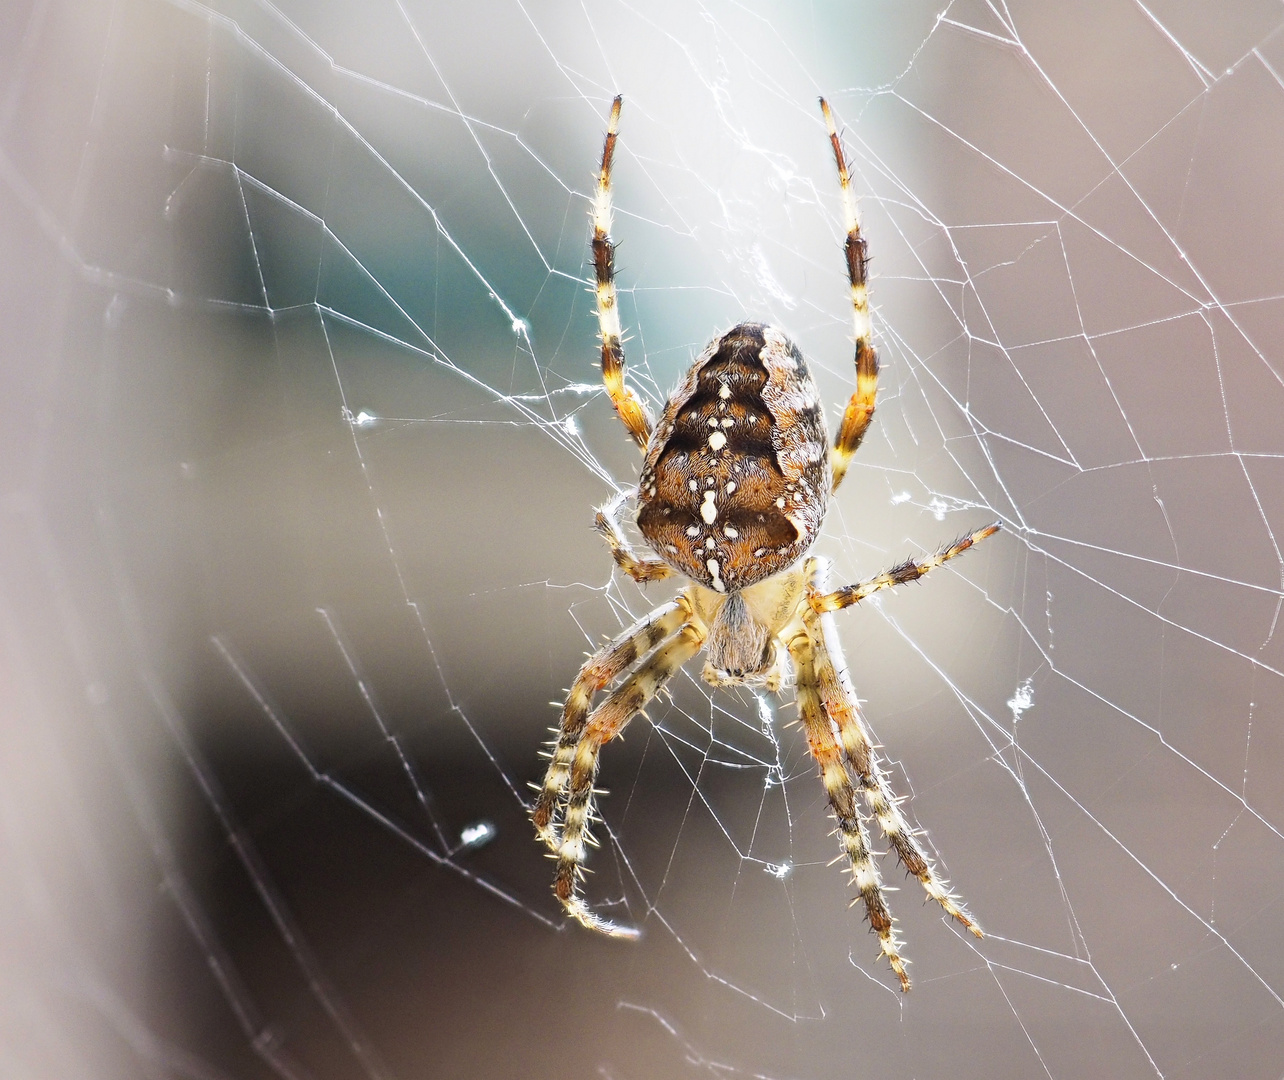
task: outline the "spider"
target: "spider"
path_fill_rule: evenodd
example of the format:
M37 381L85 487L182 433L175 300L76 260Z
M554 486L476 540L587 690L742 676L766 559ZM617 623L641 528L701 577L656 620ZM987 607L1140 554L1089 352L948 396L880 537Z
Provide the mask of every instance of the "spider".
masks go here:
M979 938L982 932L939 874L900 810L864 723L830 615L880 590L917 580L1000 529L997 522L966 535L922 560L908 560L860 584L828 591L826 561L806 555L819 533L831 493L837 489L874 413L878 369L867 300L867 255L857 216L843 147L827 101L820 104L838 172L846 229L845 251L854 317L856 385L831 450L818 392L800 350L782 330L762 323L742 322L714 339L694 361L655 423L637 392L627 384L614 277L611 174L623 97L613 99L591 215L602 372L607 392L620 419L645 455L639 482L598 511L595 524L623 573L643 583L680 575L690 581L677 597L651 612L587 659L569 692L531 818L556 862L554 892L568 914L585 927L616 937L637 937L638 930L609 921L589 908L581 893L600 750L639 713L683 665L705 649L704 679L713 686L745 684L777 691L792 676L799 713L835 819L842 852L880 948L905 991L911 986L859 803L858 791L905 869L921 882L928 896ZM619 515L628 500L637 500L636 526L655 556L635 553L620 527ZM622 680L595 709L592 698Z

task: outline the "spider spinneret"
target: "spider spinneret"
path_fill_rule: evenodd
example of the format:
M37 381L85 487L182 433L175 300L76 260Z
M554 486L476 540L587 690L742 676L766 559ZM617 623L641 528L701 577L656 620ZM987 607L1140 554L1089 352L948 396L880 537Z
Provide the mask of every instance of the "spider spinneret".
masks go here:
M638 486L598 510L596 524L621 570L640 583L680 574L691 582L675 599L656 609L595 653L582 667L569 693L532 815L537 832L557 862L554 891L566 911L584 926L616 937L636 937L638 931L603 919L580 895L600 749L646 706L680 668L704 649L708 655L702 676L712 685L754 684L777 692L791 673L801 722L821 774L844 854L869 922L904 991L910 986L860 805L861 798L905 869L921 881L927 895L979 938L982 933L951 893L903 816L873 747L848 675L830 614L877 591L916 580L998 530L998 522L977 530L922 560L909 560L873 578L832 592L826 589L827 563L807 554L820 531L831 494L838 488L873 416L878 372L867 302L867 252L855 212L846 160L828 103L820 102L839 176L846 230L845 248L855 331L856 386L831 449L821 402L802 353L782 330L746 321L718 336L694 361L656 423L627 382L614 279L610 181L622 97L613 102L592 211L592 243L604 383L618 415L645 455ZM638 531L656 557L634 553L617 521L625 502L636 496ZM621 680L596 709L592 698Z

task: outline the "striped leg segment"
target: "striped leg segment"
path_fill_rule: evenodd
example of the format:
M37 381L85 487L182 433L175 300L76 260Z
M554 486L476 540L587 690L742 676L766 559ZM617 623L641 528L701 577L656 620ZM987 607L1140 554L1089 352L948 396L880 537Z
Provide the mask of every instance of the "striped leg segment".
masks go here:
M531 815L538 835L551 850L557 851L560 845L554 821L558 802L569 779L576 748L585 730L593 697L659 644L676 633L690 615L688 608L680 598L661 606L631 626L616 638L597 651L580 669L563 708L559 734L553 746L550 763Z
M589 908L579 892L587 846L591 841L587 830L593 815L594 784L602 745L618 735L682 666L703 647L706 631L693 623L687 623L673 638L659 648L589 716L572 756L562 832L556 855L557 863L554 891L568 913L585 927L616 937L636 937L639 931L604 920Z
M879 938L881 951L900 980L902 990L909 990L910 984L900 952L901 944L896 938L892 918L884 897L877 865L870 850L868 834L858 810L858 797L826 711L811 637L803 632L788 643L796 674L795 695L811 752L819 766L831 809L837 821L841 845L848 859L853 879L863 901L869 923Z
M881 767L859 709L857 698L849 678L831 617L811 613L804 621L814 653L815 673L824 710L837 729L845 758L857 777L867 805L906 870L920 880L929 897L978 937L984 936L937 873L900 811L899 804Z
M596 277L595 295L601 345L601 365L605 385L614 407L633 439L644 451L654 424L641 398L624 380L625 362L614 277L614 244L610 237L612 220L611 173L623 97L618 96L614 99L603 151L591 216L593 232L591 245Z
M617 565L634 580L641 583L663 579L673 575L674 571L665 562L645 556L637 557L621 530L618 517L620 509L629 498L636 493L636 489L620 493L596 513L595 527L605 540Z
M977 543L999 531L1002 523L996 522L942 547L936 554L920 561L910 559L866 581L831 592L811 591L810 606L818 614L835 611L858 603L874 592L917 581L929 572L968 550Z
M831 454L832 490L837 490L873 416L877 386L878 362L873 343L867 291L867 243L861 234L850 182L850 176L841 141L828 102L822 97L820 101L839 176L846 233L845 250L853 310L855 345L856 389L847 406Z

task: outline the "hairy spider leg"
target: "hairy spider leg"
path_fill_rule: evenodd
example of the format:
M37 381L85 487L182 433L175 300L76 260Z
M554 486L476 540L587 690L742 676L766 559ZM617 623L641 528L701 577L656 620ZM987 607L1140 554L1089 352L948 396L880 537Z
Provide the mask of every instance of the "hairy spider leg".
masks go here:
M593 794L601 747L620 733L631 719L639 713L672 676L703 647L708 631L700 624L688 621L673 638L659 648L590 715L573 755L560 845L558 849L554 891L567 913L586 927L615 937L636 937L639 931L605 920L590 909L579 894L587 843L591 842L587 829L593 814Z
M977 543L999 531L1001 523L995 522L942 547L937 553L920 561L909 559L868 580L830 592L823 592L813 587L809 596L811 609L819 615L854 605L875 592L916 581L953 558L967 551Z
M877 355L872 343L872 326L868 307L867 268L867 241L862 237L843 147L828 102L822 97L820 101L839 177L846 234L845 253L852 300L855 342L856 388L845 410L831 455L832 491L836 491L843 480L851 459L861 442L874 414L878 375Z
M804 622L813 647L816 676L825 713L837 729L845 757L857 777L870 813L877 819L883 833L907 871L919 880L928 896L978 937L984 936L923 850L900 810L900 800L894 794L875 752L848 674L831 617L812 614Z
M605 540L617 565L632 579L640 583L665 579L676 572L667 564L657 559L636 555L620 528L619 512L626 501L637 493L637 489L633 488L620 493L596 512L595 527Z
M558 801L568 782L576 749L587 723L593 697L663 641L673 636L690 616L690 609L681 597L659 607L632 625L592 655L581 668L570 690L562 712L559 734L552 748L551 759L532 812L532 818L539 838L553 851L557 851L561 842L556 829L556 812Z
M847 857L854 883L864 904L868 921L879 938L881 951L900 980L903 991L911 986L900 953L901 944L895 936L894 923L886 902L877 865L870 851L869 836L858 809L858 797L823 703L821 683L816 668L813 641L808 633L800 633L788 642L796 673L795 695L812 756L818 763L830 806L837 822L841 845Z
M609 235L612 222L611 173L623 96L615 96L613 103L604 146L591 215L593 232L591 244L596 279L595 296L601 346L601 364L604 382L612 403L625 427L641 449L645 450L654 424L638 393L624 382L625 358L621 335L621 323L614 280L614 260L615 246Z

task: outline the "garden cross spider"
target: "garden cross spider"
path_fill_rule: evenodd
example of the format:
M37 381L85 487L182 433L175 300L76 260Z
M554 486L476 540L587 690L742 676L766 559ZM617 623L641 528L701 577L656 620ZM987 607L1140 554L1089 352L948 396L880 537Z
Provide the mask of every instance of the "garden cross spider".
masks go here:
M940 877L899 809L861 715L830 615L884 589L916 580L999 529L989 524L919 561L909 560L859 584L827 592L825 561L805 556L819 532L831 492L837 489L874 413L878 369L867 301L867 243L861 235L842 146L829 105L819 100L838 171L846 229L845 249L855 324L856 387L830 450L824 413L801 351L784 332L770 325L743 322L720 335L700 353L654 424L640 396L624 381L624 356L614 280L610 179L622 98L613 101L592 211L592 245L604 383L621 421L646 455L638 484L597 512L596 523L621 570L640 583L680 575L691 581L675 599L659 607L589 657L571 687L532 815L537 832L557 861L554 892L568 913L584 926L613 936L636 937L637 930L610 922L591 910L580 893L600 748L624 729L682 666L705 648L704 680L715 686L747 683L778 691L791 668L802 726L822 777L840 842L872 928L904 991L910 984L858 801L858 791L901 862L942 908L978 937L982 933ZM657 558L634 553L618 524L618 514L628 498L637 498L637 528ZM591 699L618 679L623 680L595 710Z

